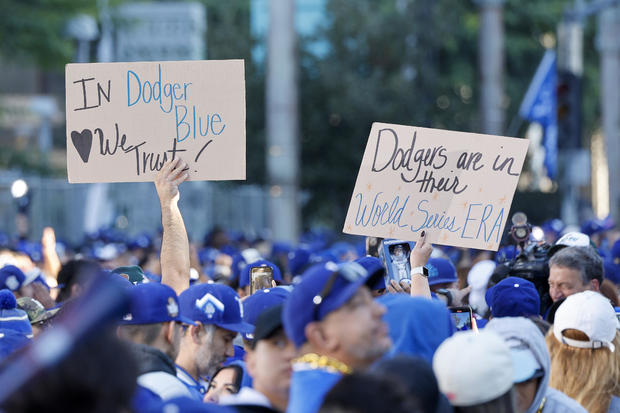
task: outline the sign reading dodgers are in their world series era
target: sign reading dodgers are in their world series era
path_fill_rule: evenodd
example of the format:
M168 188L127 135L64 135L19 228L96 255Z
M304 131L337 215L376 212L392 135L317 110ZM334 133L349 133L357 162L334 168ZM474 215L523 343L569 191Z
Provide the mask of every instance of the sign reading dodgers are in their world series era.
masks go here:
M243 60L226 60L222 61L184 61L78 64L66 65L67 164L69 183L151 181L165 161L180 157L189 164L190 180L245 180L245 85Z
M378 123L374 123L372 127L343 229L345 233L418 241L421 231L427 231L427 241L438 244L492 250L498 249L529 144L528 140L487 135Z

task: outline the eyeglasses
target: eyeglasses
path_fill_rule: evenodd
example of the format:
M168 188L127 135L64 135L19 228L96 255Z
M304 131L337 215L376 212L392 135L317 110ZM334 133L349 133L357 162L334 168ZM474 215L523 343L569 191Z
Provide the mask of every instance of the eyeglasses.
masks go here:
M357 263L353 262L349 262L338 265L330 262L325 265L327 269L333 269L333 273L329 277L323 288L318 294L314 296L312 301L314 306L313 313L313 320L319 320L318 314L320 305L322 304L332 291L338 276L343 278L350 283L356 282L362 278L366 277L368 274L364 267Z

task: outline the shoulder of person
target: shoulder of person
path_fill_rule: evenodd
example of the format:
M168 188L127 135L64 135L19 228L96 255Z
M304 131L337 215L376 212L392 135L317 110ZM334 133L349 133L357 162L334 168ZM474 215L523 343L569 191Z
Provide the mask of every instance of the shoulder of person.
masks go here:
M620 397L616 396L612 396L612 397L609 409L608 408L608 413L620 413Z
M166 400L177 397L191 397L191 394L184 383L174 375L160 371L144 373L138 377L137 381L139 385L152 391L164 400Z
M558 390L548 387L546 394L547 399L542 413L566 412L571 413L587 413L586 409L582 407L579 403L564 393Z

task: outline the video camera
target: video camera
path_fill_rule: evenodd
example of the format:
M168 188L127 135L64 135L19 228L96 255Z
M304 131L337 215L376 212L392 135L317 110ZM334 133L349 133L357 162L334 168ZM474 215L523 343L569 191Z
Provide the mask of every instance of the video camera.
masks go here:
M499 261L490 281L493 286L503 279L509 276L519 277L528 280L534 284L541 299L541 313L545 311L552 303L548 293L548 282L549 272L548 259L549 261L548 253L551 246L544 242L540 242L531 240L530 235L532 231L531 225L527 221L527 216L521 212L516 212L512 218L512 225L510 233L518 248L518 253L512 260Z

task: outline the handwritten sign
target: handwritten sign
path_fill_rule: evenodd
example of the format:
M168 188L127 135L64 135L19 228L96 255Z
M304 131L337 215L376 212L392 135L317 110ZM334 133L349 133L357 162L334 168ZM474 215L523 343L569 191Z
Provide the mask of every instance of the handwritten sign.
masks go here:
M422 231L426 231L428 240L432 243L497 251L528 147L529 140L388 124L374 123L372 127L343 229L347 233L417 241Z
M180 157L189 164L190 180L214 180L245 179L245 95L244 62L240 60L221 61L197 61L71 64L66 66L67 165L69 182L75 183L96 182L127 182L150 181L166 161Z

